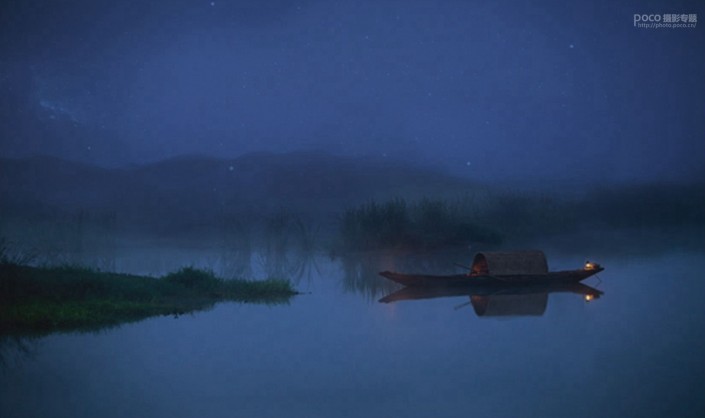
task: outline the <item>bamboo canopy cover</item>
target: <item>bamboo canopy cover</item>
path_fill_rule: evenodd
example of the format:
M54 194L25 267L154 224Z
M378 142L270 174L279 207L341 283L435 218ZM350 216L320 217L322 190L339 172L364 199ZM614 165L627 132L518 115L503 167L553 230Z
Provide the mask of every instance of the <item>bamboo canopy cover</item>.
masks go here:
M481 252L476 254L473 261L472 268L473 274L496 275L539 275L548 273L548 266L545 254L541 251L534 251L498 252Z

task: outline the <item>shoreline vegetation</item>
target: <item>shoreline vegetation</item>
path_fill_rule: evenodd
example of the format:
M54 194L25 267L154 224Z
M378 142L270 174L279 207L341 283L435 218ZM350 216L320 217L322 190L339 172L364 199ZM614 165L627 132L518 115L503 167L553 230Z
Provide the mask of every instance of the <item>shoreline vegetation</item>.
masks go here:
M420 249L427 250L466 245L472 242L498 246L502 241L500 233L475 221L472 215L474 211L465 206L460 202L455 202L425 198L417 202L408 203L405 199L397 198L381 203L371 202L345 211L341 219L340 232L343 247L347 250L408 249Z
M696 186L666 185L592 191L580 197L561 198L557 195L524 195L517 193L498 194L488 199L462 198L453 199L425 198L416 201L398 198L380 202L372 201L346 210L340 218L339 240L343 249L355 251L364 250L397 249L430 250L471 245L492 248L504 245L590 230L614 230L634 228L646 229L693 228L705 225L705 189Z
M140 320L154 316L179 315L208 309L220 302L228 301L274 305L287 303L291 297L297 294L289 281L274 279L260 281L219 279L210 271L186 268L159 278L97 271L91 269L71 266L51 267L32 267L3 261L0 265L0 335L44 334L53 332L92 331Z

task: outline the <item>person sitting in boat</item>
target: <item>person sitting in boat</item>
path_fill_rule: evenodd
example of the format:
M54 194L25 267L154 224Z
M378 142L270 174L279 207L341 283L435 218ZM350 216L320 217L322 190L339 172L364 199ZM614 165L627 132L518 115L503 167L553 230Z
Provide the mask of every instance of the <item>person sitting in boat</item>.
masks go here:
M475 276L488 274L489 270L488 264L486 259L483 257L475 262L472 267L470 274L471 275Z

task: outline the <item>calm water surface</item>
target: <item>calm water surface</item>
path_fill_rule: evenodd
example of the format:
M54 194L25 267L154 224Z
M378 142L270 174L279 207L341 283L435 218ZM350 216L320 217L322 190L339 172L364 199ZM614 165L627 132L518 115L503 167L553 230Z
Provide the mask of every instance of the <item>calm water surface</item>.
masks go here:
M414 259L401 263L388 255L363 256L348 261L317 256L298 265L269 266L267 257L248 257L250 265L243 268L256 276L268 274L268 269L298 269L298 289L309 293L293 298L288 306L271 306L223 303L209 311L174 318L159 317L92 334L58 334L23 342L25 350L17 353L12 344L4 348L5 364L0 373L0 417L25 417L384 417L395 416L418 417L626 417L705 417L705 280L705 260L701 252L683 252L654 256L599 256L607 271L585 282L606 293L600 298L587 303L581 294L550 293L544 309L532 310L530 316L478 316L467 295L390 303L376 301L395 289L373 273L383 268L435 270L457 255ZM547 252L551 269L579 267L582 258ZM118 269L152 273L171 267L169 263L140 267L136 261L116 261ZM209 261L217 268L224 268L216 257Z

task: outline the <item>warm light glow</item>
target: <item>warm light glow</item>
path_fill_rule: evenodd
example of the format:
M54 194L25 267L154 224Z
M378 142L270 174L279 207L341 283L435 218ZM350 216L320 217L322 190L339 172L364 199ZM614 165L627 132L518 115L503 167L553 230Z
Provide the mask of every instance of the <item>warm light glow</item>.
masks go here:
M585 268L586 270L590 270L594 268L594 264L590 262L588 262L585 264Z
M585 296L585 300L588 302L592 300L593 300L594 296L590 294L586 295Z

